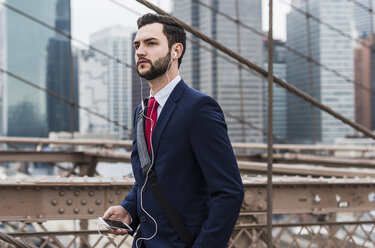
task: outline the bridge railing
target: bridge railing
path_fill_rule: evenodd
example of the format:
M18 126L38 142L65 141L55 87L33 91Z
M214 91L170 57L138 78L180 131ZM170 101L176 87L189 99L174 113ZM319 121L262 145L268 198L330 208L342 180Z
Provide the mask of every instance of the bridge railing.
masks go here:
M121 178L73 177L69 178L49 177L1 181L0 186L0 231L5 232L12 237L38 247L116 247L120 242L125 247L130 247L133 238L129 236L116 237L116 241L99 234L98 229L105 235L109 235L103 226L98 225L97 217L101 216L109 206L119 204L133 183L133 178ZM369 178L326 178L275 176L273 194L273 231L274 247L375 247L375 216L373 210L375 206L375 179ZM240 215L228 246L237 248L244 247L266 247L266 213L267 209L266 188L266 178L262 176L252 177L244 175L245 196ZM1 247L12 247L4 241L0 241Z

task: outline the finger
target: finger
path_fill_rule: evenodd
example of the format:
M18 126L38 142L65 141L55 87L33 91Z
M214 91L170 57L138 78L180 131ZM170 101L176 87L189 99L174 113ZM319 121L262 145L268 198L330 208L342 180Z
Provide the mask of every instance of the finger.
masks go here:
M116 231L115 229L115 234L120 235L126 235L127 233L127 231L122 229L117 229Z
M108 210L104 213L103 218L109 218L114 214L112 208L108 208L110 209L106 209Z

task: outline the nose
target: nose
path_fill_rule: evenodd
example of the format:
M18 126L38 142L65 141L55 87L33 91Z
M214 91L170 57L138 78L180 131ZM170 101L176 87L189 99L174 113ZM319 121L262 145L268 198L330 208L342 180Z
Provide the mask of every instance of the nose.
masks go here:
M144 48L141 44L136 51L136 55L138 58L141 57L145 57L146 55L146 53Z

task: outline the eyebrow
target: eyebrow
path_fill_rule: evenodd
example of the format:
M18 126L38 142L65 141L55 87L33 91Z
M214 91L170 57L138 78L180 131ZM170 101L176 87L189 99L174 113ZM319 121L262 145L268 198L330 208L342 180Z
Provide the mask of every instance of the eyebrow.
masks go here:
M158 41L160 40L154 37L151 37L146 39L145 38L144 42L148 42L152 40L157 40ZM134 41L133 44L135 45L141 43L138 41Z

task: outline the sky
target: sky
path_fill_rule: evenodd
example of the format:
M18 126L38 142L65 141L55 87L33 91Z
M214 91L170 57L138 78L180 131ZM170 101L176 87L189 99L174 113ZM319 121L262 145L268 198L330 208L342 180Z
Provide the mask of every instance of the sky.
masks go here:
M125 9L114 3L117 2L130 8L142 14L149 12L151 10L134 0L71 0L72 18L72 36L87 43L89 43L90 34L111 26L120 24L126 27L132 27L136 31L136 20L140 16ZM274 22L273 30L275 39L286 40L285 17L290 8L277 0L274 0ZM263 8L262 16L263 30L268 30L268 0L262 0ZM157 5L169 13L172 9L171 0L150 0L153 4Z

